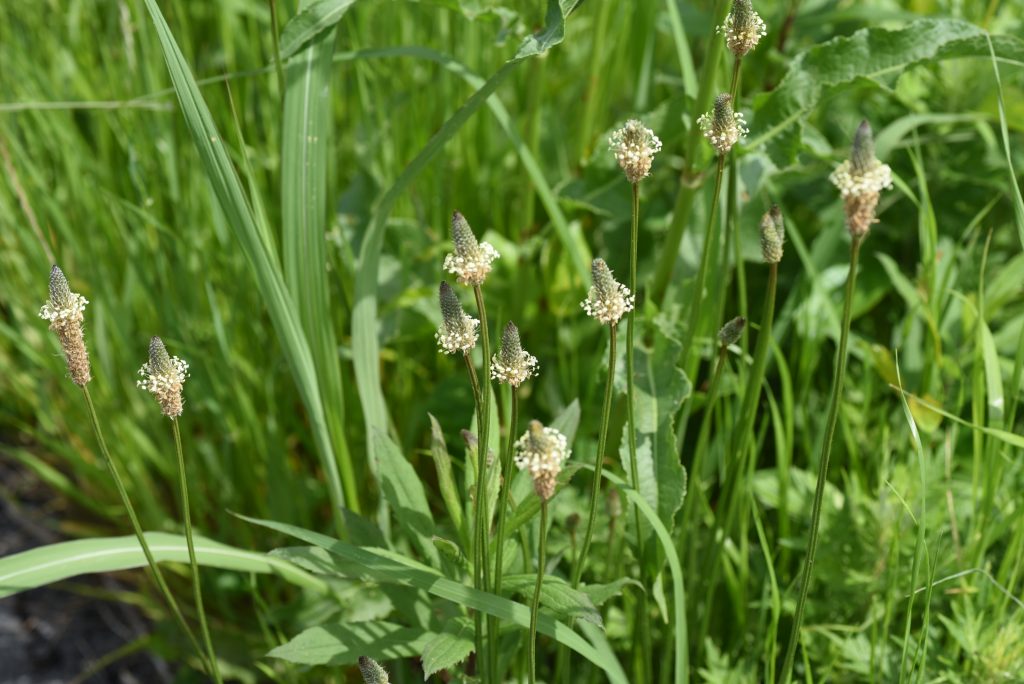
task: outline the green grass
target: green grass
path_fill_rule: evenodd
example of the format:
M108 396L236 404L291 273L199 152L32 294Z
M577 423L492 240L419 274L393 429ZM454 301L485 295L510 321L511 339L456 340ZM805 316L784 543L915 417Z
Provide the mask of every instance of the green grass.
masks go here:
M638 115L665 143L641 189L636 352L638 411L641 492L625 490L613 540L602 502L581 595L541 599L538 679L552 682L559 643L567 648L573 681L627 681L652 668L655 681L776 681L795 609L838 339L849 246L841 202L826 176L844 157L861 118L874 125L879 155L897 175L860 254L846 379L824 498L821 534L794 681L998 682L1024 680L1024 541L1021 395L1024 370L1024 208L1014 169L1024 168L1024 11L1013 2L754 2L770 33L743 61L738 100L752 131L726 168L700 319L688 331L716 161L690 124L731 81L732 57L712 31L727 2L584 2L559 26L573 3L425 2L277 2L284 62L279 73L268 1L0 2L0 454L35 474L59 503L41 523L111 556L82 562L76 545L0 560L0 596L25 587L5 584L4 574L63 558L87 573L143 564L93 436L88 413L38 312L54 261L89 302L85 324L97 412L141 519L188 620L197 625L180 536L181 505L164 420L134 383L153 334L191 363L182 428L206 608L226 679L356 682L355 657L377 656L400 682L422 681L424 667L471 673L472 606L502 620L499 667L524 678L532 583L540 508L525 475L512 480L505 577L530 576L525 593L514 581L502 599L470 588L472 467L459 431L474 428L474 399L461 360L436 353L437 289L454 209L503 254L484 287L493 336L512 319L542 372L519 391L519 433L533 417L570 435L574 458L550 510L549 579L571 576L569 516L587 512L607 365L608 334L581 311L592 257L604 257L621 281L628 275L631 193L606 148L607 133ZM727 356L711 406L708 395L717 352L711 331L737 314L759 322L769 270L760 259L757 221L774 201L785 215L787 232L764 384L749 381L759 330L752 324ZM142 570L132 573L161 650L195 682L202 670ZM603 492L627 480L622 335ZM696 445L703 445L684 528L666 473L694 464ZM638 609L646 581L655 662L639 664ZM631 505L642 502L645 555L639 559ZM731 433L751 405L750 430ZM494 406L507 413L511 399L503 387ZM334 12L298 19L298 6ZM738 519L724 522L727 490Z

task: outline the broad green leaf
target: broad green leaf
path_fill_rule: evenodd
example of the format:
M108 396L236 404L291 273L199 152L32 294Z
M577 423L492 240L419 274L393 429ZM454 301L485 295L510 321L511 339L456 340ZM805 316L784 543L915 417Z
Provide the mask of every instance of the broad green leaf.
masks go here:
M670 531L674 525L674 516L681 506L685 495L686 475L679 458L673 425L674 417L682 403L690 393L691 387L684 371L677 366L682 350L680 343L658 330L654 333L654 349L641 347L635 351L635 406L638 477L638 489ZM628 433L624 430L620 448L623 470L628 474L632 472L628 444ZM622 363L623 374L617 383L620 390L625 391L625 364ZM651 528L645 526L645 535L651 535Z
M345 410L339 357L329 293L325 234L329 204L327 197L327 154L330 147L332 75L335 31L320 32L284 70L285 83L283 121L281 137L281 209L284 276L307 341L316 371L328 429L339 463L348 506L356 512L360 511L359 493L345 434ZM290 25L321 3L300 2L300 13Z
M394 583L418 588L456 605L483 612L526 629L530 626L530 609L525 605L483 592L445 578L439 573L405 557L376 549L361 548L321 534L283 523L240 516L248 522L281 532L323 549L360 569L360 578L377 583ZM599 651L568 627L549 616L541 614L538 620L538 631L569 647L605 671L611 682L624 684L628 681L622 673L621 667L612 653Z
M465 618L457 618L447 622L442 632L431 636L424 645L422 651L422 664L424 672L424 679L428 679L433 673L452 667L466 659L474 648L474 630L472 622Z
M269 239L258 226L221 136L186 62L155 0L144 0L155 27L173 86L181 107L183 117L215 195L224 214L252 268L258 286L309 416L317 449L326 478L336 523L340 529L343 525L340 511L345 502L339 471L320 394L315 364Z
M282 31L280 50L282 59L287 59L297 53L308 42L331 30L340 20L356 0L320 0L316 2L304 2L302 8L284 27Z
M285 643L272 650L266 655L297 664L342 666L356 663L361 655L380 660L388 660L418 656L430 639L432 635L417 628L406 627L385 621L370 621L341 624L320 625L306 629Z
M146 567L148 563L136 536L128 536L77 540L44 546L0 558L0 598L84 574L100 573ZM286 560L239 549L201 537L195 537L195 547L198 563L203 566L248 573L275 574L295 585L322 593L329 591L323 582ZM159 562L189 563L187 546L183 536L157 532L147 532L146 539L154 558Z
M778 167L789 166L800 149L802 122L833 89L863 78L875 79L898 74L912 66L926 61L989 55L987 35L981 28L962 20L929 18L914 21L899 29L866 28L812 47L797 56L777 88L756 98L752 132L747 147L753 148L771 141L769 151ZM1019 60L1024 54L1024 40L1004 36L994 40L994 53L1000 56Z
M546 574L541 587L541 605L554 612L557 616L570 622L576 619L582 619L597 625L603 625L601 615L590 598L585 592L573 589L563 578ZM536 574L513 574L503 577L503 589L511 595L519 595L527 602L532 601L536 580Z
M612 582L604 584L581 585L581 589L590 599L595 606L601 606L610 599L614 598L620 595L625 586L634 586L643 590L643 585L638 581L632 578L626 577L616 579Z
M555 419L551 421L550 427L558 430L566 437L568 445L571 447L580 423L581 413L580 405L578 399L574 399Z
M434 533L434 523L425 492L416 471L389 437L382 433L377 433L374 440L377 444L376 452L378 456L382 491L401 526L431 565L435 567L439 567L439 556L432 540Z
M465 527L463 515L461 498L453 475L451 461L441 426L433 415L428 414L431 426L431 452L434 462L441 494L447 511L462 543L468 545L468 537Z
M532 56L538 55L559 44L564 39L565 21L567 17L581 0L548 0L547 9L544 28L532 35L527 37L520 45L512 62L517 62Z

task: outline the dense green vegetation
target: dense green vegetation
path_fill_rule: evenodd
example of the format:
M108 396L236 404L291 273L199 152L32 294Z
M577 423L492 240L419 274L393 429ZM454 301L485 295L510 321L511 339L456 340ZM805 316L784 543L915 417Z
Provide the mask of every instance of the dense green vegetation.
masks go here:
M53 489L53 514L40 522L77 541L0 560L0 597L77 574L145 566L91 426L89 411L40 312L52 263L89 302L84 319L98 420L186 620L197 629L171 425L135 384L153 334L190 364L181 429L207 618L226 681L358 681L357 657L376 657L398 682L463 680L485 671L524 681L541 507L525 472L512 481L502 599L474 587L474 451L460 431L477 431L473 391L461 359L437 352L438 289L455 209L501 254L484 286L492 352L511 319L540 368L518 391L517 438L532 418L565 432L573 449L548 508L546 587L540 609L537 672L539 681L778 682L798 599L841 331L851 239L831 173L847 156L860 121L873 125L876 154L894 173L859 253L846 372L821 509L820 537L793 676L794 681L1024 682L1024 443L1020 405L1024 356L1024 207L1014 169L1024 168L1024 8L1006 0L755 1L768 33L741 62L735 100L750 132L719 164L695 122L733 82L735 60L717 32L732 4L721 0L608 2L256 0L15 0L0 7L0 455ZM631 189L607 147L610 133L634 116L653 129L664 146L640 186L634 361L638 492L628 458L626 322L618 327L617 361L597 519L579 591L570 588L587 522L608 365L609 329L584 314L592 258L603 257L620 282L630 282ZM204 664L143 569L126 573L155 630L147 644L176 665L180 681L204 681ZM774 202L785 218L785 250L775 275L762 259L760 219ZM509 435L510 390L495 383L489 446L500 457ZM749 319L742 337L720 354L715 331L737 315ZM760 336L766 292L775 292L771 336ZM456 288L467 314L479 315L471 288ZM695 285L703 253L709 257L703 294ZM500 639L473 639L481 624Z

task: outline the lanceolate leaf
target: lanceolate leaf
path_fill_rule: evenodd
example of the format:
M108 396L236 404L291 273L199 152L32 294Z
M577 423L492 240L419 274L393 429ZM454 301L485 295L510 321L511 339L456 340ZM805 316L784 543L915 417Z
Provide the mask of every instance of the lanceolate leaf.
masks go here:
M801 122L833 88L850 83L859 78L874 79L898 74L910 66L929 60L989 56L989 49L985 32L980 28L964 21L951 19L920 19L895 30L876 28L862 29L847 37L839 37L811 48L795 57L786 75L774 91L756 98L752 134L746 146L753 147L770 142L769 150L776 164L784 167L793 161L801 143ZM1006 36L993 40L997 56L1020 61L1024 55L1024 41Z
M422 664L424 672L424 679L428 679L434 673L454 666L466 659L474 649L473 628L471 621L465 618L458 618L448 622L443 631L430 637L423 646L422 653Z
M432 540L434 533L434 523L422 484L415 470L392 440L383 433L378 433L375 438L379 463L379 469L383 493L403 528L432 566L439 567L439 556Z
M431 638L430 634L417 628L410 628L384 621L371 621L343 624L331 624L312 627L300 633L286 643L271 650L267 655L297 664L342 666L354 664L361 655L383 660L417 656Z
M562 578L549 575L544 578L541 589L541 606L554 612L557 616L570 622L575 619L582 619L599 626L603 625L600 613L596 608L587 593L574 589ZM520 595L527 602L532 599L536 578L535 574L514 574L503 577L504 588L511 595Z

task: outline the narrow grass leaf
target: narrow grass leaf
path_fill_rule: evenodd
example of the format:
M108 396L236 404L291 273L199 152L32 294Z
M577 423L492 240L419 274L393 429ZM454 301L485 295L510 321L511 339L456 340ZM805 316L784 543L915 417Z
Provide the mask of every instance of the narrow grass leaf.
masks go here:
M307 43L329 31L337 24L356 0L321 0L317 2L306 2L302 8L282 29L280 51L282 60L288 59L300 51Z

